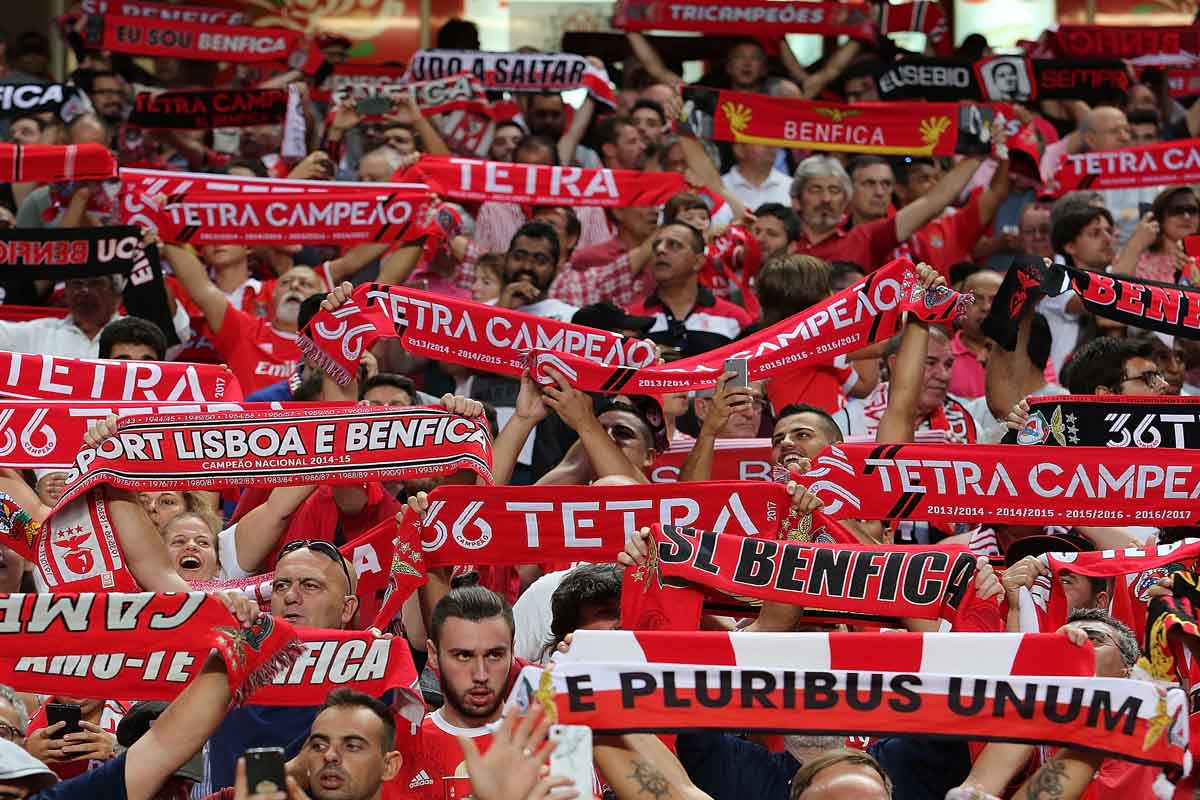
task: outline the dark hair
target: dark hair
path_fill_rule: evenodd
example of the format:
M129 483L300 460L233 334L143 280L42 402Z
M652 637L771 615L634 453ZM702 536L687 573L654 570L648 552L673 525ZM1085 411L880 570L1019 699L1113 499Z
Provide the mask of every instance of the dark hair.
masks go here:
M1055 253L1064 253L1064 247L1075 240L1082 233L1085 228L1099 218L1105 219L1112 225L1114 221L1112 215L1105 207L1090 205L1070 206L1061 215L1058 219L1052 222L1051 239L1052 246Z
M102 329L99 339L99 358L110 358L114 346L120 344L131 344L146 345L154 351L156 360L161 361L165 359L167 344L165 335L157 325L138 317L128 316L110 322Z
M1067 619L1067 623L1092 621L1107 625L1116 633L1115 640L1124 662L1127 667L1132 667L1138 660L1140 653L1136 636L1130 628L1107 611L1097 608L1077 608L1070 612Z
M695 253L700 254L705 252L706 244L703 232L694 226L684 221L677 219L666 221L659 229L678 226L686 229L690 232L692 241L692 248Z
M856 262L844 260L835 260L829 262L831 282L835 283L852 273L857 273L865 277L866 271L861 265Z
M533 208L533 216L544 210L551 210L562 213L564 218L564 233L569 237L573 238L577 244L582 232L582 227L577 214L571 206L538 206Z
M801 234L801 223L798 215L789 207L779 203L764 203L754 210L755 217L769 216L780 220L784 227L789 243L797 241Z
M952 265L949 270L949 282L952 287L960 288L965 281L971 276L985 269L986 268L971 261L961 261Z
M232 169L240 167L250 170L256 177L265 178L269 177L268 171L260 158L239 158L231 161L220 170L221 174L229 174Z
M846 171L852 180L856 171L866 167L878 165L884 165L891 168L891 162L883 157L871 154L858 155L850 159L846 166Z
M478 28L473 22L459 18L451 18L437 31L435 48L440 49L463 50L475 50L479 48L479 33Z
M393 387L407 393L410 399L410 403L415 401L417 397L417 391L414 381L407 376L393 373L380 372L361 382L359 389L359 400L364 399L365 395L369 390L381 386Z
M877 760L864 750L842 747L825 751L805 762L796 772L792 779L791 786L790 800L798 800L805 793L819 773L827 768L843 764L866 767L874 771L878 776L886 789L888 797L892 797L892 782L886 772Z
M937 168L939 164L933 157L923 156L906 156L893 159L891 163L897 184L906 185L910 178L910 173L914 167L929 166Z
M305 298L301 303L297 318L297 330L303 330L321 309L321 304L327 296L322 293L318 293Z
M1027 345L1027 354L1032 364L1040 371L1044 371L1049 359L1051 351L1052 335L1047 318L1036 311L1032 316L1030 334Z
M670 224L676 221L680 213L690 210L703 210L711 216L711 209L704 197L695 192L685 191L671 197L663 208L663 216L664 224Z
M610 115L600 120L595 128L594 141L597 150L601 149L604 144L616 144L620 129L627 126L633 127L632 119L624 115Z
M374 714L380 721L383 727L383 734L381 742L381 748L384 753L392 751L395 747L396 727L394 718L388 706L379 699L368 694L346 687L342 687L330 691L318 712L318 716L326 710L338 708L365 708Z
M536 149L545 149L550 153L551 159L551 164L555 166L559 166L559 158L556 143L552 140L540 134L528 134L523 137L514 152L514 160L519 160L519 155L523 152L527 152Z
M806 255L784 255L769 259L763 266L756 280L755 293L763 309L764 323L773 324L802 311L822 301L832 293L831 277L828 263L814 256Z
M1099 337L1088 342L1076 349L1062 371L1062 381L1071 394L1094 394L1097 387L1104 387L1117 391L1125 379L1125 365L1128 360L1135 357L1152 358L1152 352L1146 341L1109 337Z
M521 131L522 135L528 135L528 131L525 125L513 118L509 118L496 123L495 124L494 129L498 131L500 128L507 127L514 127Z
M512 608L504 597L482 586L466 586L450 590L435 606L432 613L429 635L435 646L439 645L441 631L447 619L456 618L476 622L497 617L503 617L512 633L516 631Z
M552 595L551 601L552 619L550 630L551 638L546 644L546 649L551 651L568 635L579 628L582 608L587 603L596 604L620 601L623 576L623 569L614 563L581 564L570 571L563 579Z
M35 114L28 112L23 112L21 113L9 118L9 125L10 127L15 123L23 119L32 121L37 127L39 132L44 131L47 126L45 122Z
M561 246L555 229L546 222L531 221L523 224L513 235L507 252L511 252L518 237L522 237L534 239L541 239L549 242L553 261L557 265L561 252Z
M1151 124L1161 127L1161 117L1158 111L1154 109L1136 109L1126 113L1128 123L1131 125L1138 124Z
M665 125L666 119L666 113L661 103L647 98L642 98L635 102L630 110L630 117L632 120L632 113L640 109L648 109L654 111L658 116L661 122Z
M804 403L792 403L783 407L777 415L776 422L781 421L786 417L798 414L810 414L820 418L822 426L826 428L826 433L830 441L840 442L845 440L841 430L832 416L825 410L816 406Z
M1190 186L1175 186L1164 189L1157 194L1151 205L1151 211L1155 218L1161 223L1165 220L1168 206L1176 196L1185 193L1189 195L1193 203L1200 204L1200 195ZM1160 226L1160 232L1150 249L1154 251L1161 251L1165 234Z

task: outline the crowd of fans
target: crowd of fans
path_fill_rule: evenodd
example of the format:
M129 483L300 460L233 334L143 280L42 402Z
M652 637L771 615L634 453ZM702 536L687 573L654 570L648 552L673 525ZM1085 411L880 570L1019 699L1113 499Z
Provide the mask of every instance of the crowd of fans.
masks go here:
M668 63L647 37L630 32L627 58L608 67L618 106L568 105L559 93L515 93L513 118L491 122L488 160L683 174L690 188L659 207L528 206L497 202L436 204L429 241L345 247L160 244L175 335L124 311L119 277L74 278L58 284L0 275L0 350L65 357L207 362L228 364L250 401L355 400L371 406L440 405L465 416L487 415L495 439L492 471L497 483L617 486L641 482L668 447L688 449L679 480L712 481L723 440L768 439L772 463L802 474L825 448L843 441L908 441L923 433L956 443L990 443L1024 421L1027 397L1054 395L1200 395L1200 346L1091 315L1071 290L1045 300L1021 318L1017 350L997 347L983 327L1006 271L1020 255L1057 260L1085 269L1194 287L1200 270L1184 243L1200 230L1200 196L1191 185L1050 194L1047 184L1063 157L1195 136L1200 112L1171 97L1165 71L1146 71L1116 106L1059 100L1013 104L1016 118L997 123L990 156L886 156L698 140L679 135L681 65ZM217 657L170 706L124 698L43 697L0 688L0 797L210 797L364 800L380 797L570 798L561 780L538 773L549 720L501 713L519 666L548 662L575 630L619 628L622 570L643 564L649 547L643 535L607 564L526 564L434 570L387 630L409 644L429 713L411 732L381 699L342 688L320 706L227 708L230 698ZM903 334L828 363L801 363L783 375L737 387L726 372L713 390L656 397L590 396L563 382L548 386L412 356L390 340L364 355L358 379L339 387L297 349L297 336L327 297L345 301L344 283L380 281L651 340L665 363L707 352L804 311L900 256L922 263L921 280L972 295L975 304L952 326L909 322ZM623 798L928 798L985 796L1150 798L1155 768L1046 748L945 738L886 737L866 743L837 736L769 737L686 730L666 743L655 735L595 736L596 793ZM268 86L303 85L309 153L283 158L283 125L244 127L233 142L211 130L140 130L125 121L137 93L254 85L246 75L211 62L132 58L102 50L83 50L67 80L85 89L91 108L66 122L53 113L13 114L3 120L4 141L17 144L103 144L126 166L275 178L387 182L426 155L455 154L438 124L402 93L383 115L360 114L354 98L336 104L300 71L267 76ZM297 626L360 629L356 575L337 547L393 516L425 512L438 479L346 486L315 485L225 492L108 492L133 507L129 521L176 575L138 580L145 590L187 589L186 582L240 579L274 571L269 612ZM950 529L922 523L848 525L863 544L966 544L983 560L976 584L1009 614L999 629L1016 633L1018 593L1046 572L1039 553L1138 546L1165 534L1152 528L981 526L966 518ZM902 55L891 43L834 45L812 66L746 38L711 65L698 84L787 98L880 101L875 75ZM114 223L105 185L0 183L0 226L15 228L83 228ZM1138 635L1108 613L1114 589L1106 580L1066 575L1073 640L1093 642L1098 676L1125 677L1138 657ZM28 32L0 47L0 85L50 82L48 38ZM4 471L2 488L37 516L56 504L67 481L65 470ZM247 787L241 755L259 747L283 747L290 779L277 795ZM0 591L35 591L37 567L0 543ZM798 608L767 603L750 631L803 630ZM480 49L472 22L452 19L437 32L438 49ZM81 731L58 738L42 707L50 702L81 707ZM350 42L330 34L317 42L336 73ZM222 595L244 622L254 614L241 594ZM747 621L712 615L707 628L739 631ZM973 36L958 56L971 61L991 52ZM820 504L794 486L793 502L809 511ZM88 433L93 446L115 431L107 422ZM468 775L470 791L447 779Z

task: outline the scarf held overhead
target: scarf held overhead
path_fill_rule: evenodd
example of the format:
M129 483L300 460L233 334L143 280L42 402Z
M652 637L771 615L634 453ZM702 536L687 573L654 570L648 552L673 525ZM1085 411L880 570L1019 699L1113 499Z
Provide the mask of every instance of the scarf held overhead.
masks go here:
M128 121L132 125L154 129L175 129L206 130L223 127L245 127L258 125L277 124L283 121L287 108L287 91L282 89L242 89L234 90L143 92L137 94Z
M0 85L0 118L26 114L33 114L46 112L57 113L66 105L72 102L79 103L82 91L73 85L33 83L35 84L16 84Z
M1131 147L1118 150L1100 151L1066 155L1059 164L1047 189L1058 195L1077 190L1103 190L1192 183L1200 181L1200 139L1186 139Z
M117 176L117 162L111 150L99 144L65 145L17 145L0 143L0 178L5 182L34 182L45 183L93 180L105 180Z
M464 418L441 409L418 407L385 410L357 407L331 414L324 410L233 412L129 417L119 420L117 433L94 448L84 447L77 455L56 511L93 485L106 482L125 488L152 490L300 485L319 479L336 484L445 475L467 468L490 482L491 446L485 422Z
M652 0L620 0L614 10L613 27L627 31L668 30L731 35L764 36L791 33L804 33L831 36L843 35L866 40L874 40L875 32L869 7L860 3L820 2L769 2L762 0L739 0L732 2L717 0L686 0L682 2L659 3Z
M849 105L794 99L775 98L765 95L697 87L683 87L683 121L678 124L680 134L705 139L780 147L889 155L985 155L990 152L990 124L1000 107L965 103L866 103Z
M5 267L5 277L15 277L20 272L20 278L58 280L113 274L129 275L142 255L140 230L132 226L68 229L5 229L0 232L0 266Z
M825 502L825 513L835 518L901 519L943 523L970 521L1016 524L1188 525L1200 520L1200 452L1160 449L1149 452L1134 448L1033 448L1014 445L832 445L814 461L813 468L797 478Z
M425 234L425 221L431 198L425 186L411 186L405 189L383 190L368 188L317 195L308 193L261 195L191 192L169 197L161 209L145 209L152 223L164 241L197 245L224 244L251 245L259 244L288 245L410 241Z
M616 108L615 92L605 71L593 65L582 56L566 53L544 53L494 52L432 49L417 51L410 61L404 78L406 82L426 81L446 78L466 72L472 74L486 89L519 92L558 92L581 88L586 89L592 98L610 108Z
M1132 78L1124 62L1116 59L1031 59L1021 56L1000 56L973 63L954 59L909 58L881 67L876 77L881 97L886 100L928 100L940 102L954 102L965 100L1008 102L1042 99L1081 99L1094 103L1111 102L1116 95L1125 93L1132 85Z
M357 99L374 96L390 96L405 92L411 93L412 97L423 116L429 117L454 111L466 111L492 117L492 107L481 84L470 72L441 79L402 84L389 77L374 81L348 82L341 85L331 94L333 105L353 104Z
M1081 269L1063 264L1054 264L1049 269L1049 280L1061 288L1050 294L1057 294L1068 289L1076 293L1088 311L1098 316L1123 324L1193 340L1200 340L1200 291L1189 287L1127 276L1123 277Z
M398 337L406 353L513 377L519 376L527 366L521 351L539 347L620 367L641 367L656 362L658 353L651 342L497 307L384 284L363 284L355 289L350 301L335 311L320 310L296 340L301 350L344 386L358 368L359 357L382 337Z
M1083 395L1029 397L1029 419L1021 430L1008 432L1003 441L1007 444L1106 447L1200 449L1200 397L1179 396Z
M619 208L662 205L673 196L688 189L683 175L673 172L644 172L632 170L531 165L423 154L418 162L397 176L401 180L426 183L435 194L458 201L482 202L489 201L539 206L595 206Z
M110 13L126 17L136 17L167 22L180 22L213 25L239 25L251 23L253 17L233 10L192 5L152 3L134 0L83 0L80 7L86 14L101 15Z
M117 53L143 56L241 63L268 61L286 61L293 52L302 49L303 33L282 28L195 23L174 21L167 25L148 25L140 18L108 14L103 17L102 48Z
M156 402L198 402L237 401L242 399L241 387L229 369L223 365L95 359L78 359L0 351L0 375L6 378L0 384L0 396L17 399L145 401Z
M889 338L900 330L906 310L929 322L951 322L959 318L971 298L943 287L925 292L917 283L912 263L902 258L880 268L848 288L799 313L761 331L714 350L665 365L639 368L634 365L607 365L577 354L548 353L535 343L529 364L536 380L547 384L552 379L543 371L547 365L565 374L574 387L589 392L652 394L705 389L715 386L727 358L744 358L748 361L749 380L759 380L803 366L831 362L835 357Z

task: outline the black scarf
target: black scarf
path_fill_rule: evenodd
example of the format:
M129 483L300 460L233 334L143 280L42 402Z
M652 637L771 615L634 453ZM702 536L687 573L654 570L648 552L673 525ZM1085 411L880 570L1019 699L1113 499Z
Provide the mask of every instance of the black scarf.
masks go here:
M1063 395L1029 399L1030 415L1026 425L1020 431L1010 430L1003 440L1005 444L1200 449L1200 397L1133 396L1125 395Z

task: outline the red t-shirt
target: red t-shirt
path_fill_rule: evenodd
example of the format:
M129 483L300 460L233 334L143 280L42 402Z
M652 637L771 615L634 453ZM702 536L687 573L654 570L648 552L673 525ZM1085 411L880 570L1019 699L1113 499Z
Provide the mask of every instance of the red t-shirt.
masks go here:
M869 273L883 266L891 260L890 255L898 244L894 218L885 218L857 226L845 231L839 224L830 236L817 243L812 243L804 231L793 247L795 253L815 256L829 262L840 260L854 262Z
M970 259L972 247L985 232L987 226L981 222L979 208L980 189L974 193L967 205L960 210L952 209L929 222L913 234L909 241L899 247L896 253L897 257L906 257L918 262L926 262L948 278L950 267L959 262Z
M229 303L219 331L214 334L214 345L239 382L245 395L287 379L293 372L301 356L295 342L296 335L275 330L266 319L257 318L235 308Z
M803 403L815 406L832 414L844 407L847 394L856 381L856 374L842 357L833 363L814 365L803 365L774 377L768 381L767 392L776 415L786 406L793 403Z

